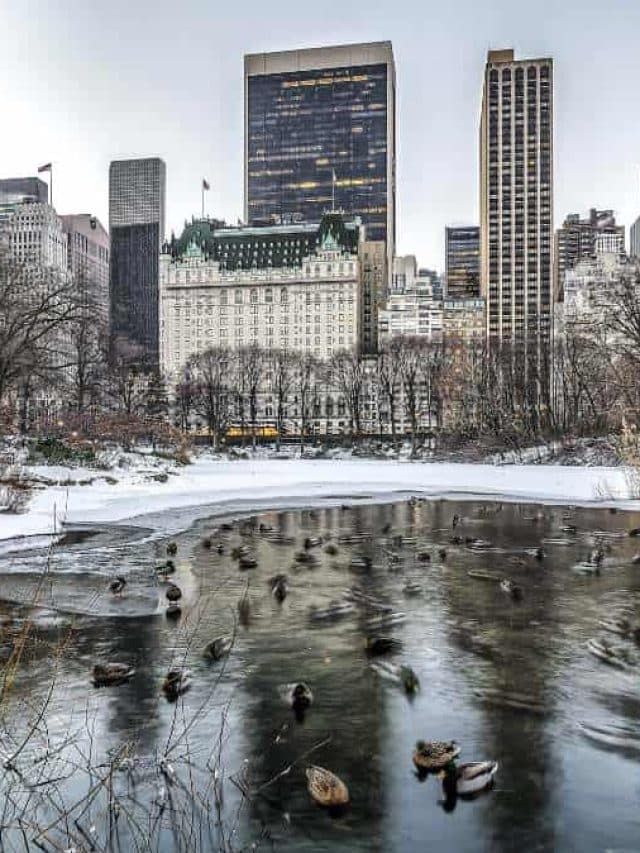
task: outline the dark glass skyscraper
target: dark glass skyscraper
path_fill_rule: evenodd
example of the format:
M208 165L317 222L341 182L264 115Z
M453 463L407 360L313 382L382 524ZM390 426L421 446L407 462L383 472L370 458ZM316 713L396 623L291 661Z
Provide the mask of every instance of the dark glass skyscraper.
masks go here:
M446 289L447 297L453 299L479 298L480 294L480 230L478 226L451 226L445 228L446 255Z
M245 220L252 225L272 224L290 221L318 222L333 207L349 216L358 215L367 227L367 240L387 240L389 256L393 251L395 240L395 72L391 43L385 42L245 56Z
M109 202L111 249L110 262L110 318L112 343L116 346L127 345L133 348L150 367L157 367L159 352L158 299L159 253L164 235L166 171L164 162L159 157L137 160L115 161L110 164L109 183Z

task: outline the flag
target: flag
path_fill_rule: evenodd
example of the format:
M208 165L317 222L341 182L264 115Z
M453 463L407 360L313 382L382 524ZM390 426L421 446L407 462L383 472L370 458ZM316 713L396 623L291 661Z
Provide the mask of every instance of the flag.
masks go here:
M206 179L204 177L202 180L202 189L207 191L210 190L210 185Z
M51 172L52 168L52 163L48 163L39 167L38 168L38 173L47 172Z

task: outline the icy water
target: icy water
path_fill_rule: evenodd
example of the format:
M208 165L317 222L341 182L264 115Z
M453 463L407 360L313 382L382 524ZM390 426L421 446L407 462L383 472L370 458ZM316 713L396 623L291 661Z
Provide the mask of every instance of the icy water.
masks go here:
M164 614L166 585L153 569L166 558L166 541L134 527L81 532L53 548L50 573L40 585L36 627L4 707L5 725L13 726L12 709L35 707L56 674L46 728L51 744L74 732L82 744L75 761L82 768L90 751L97 769L119 750L130 762L109 781L109 797L122 803L115 832L103 801L78 806L80 829L68 818L49 832L49 838L75 839L77 849L144 850L126 821L136 810L140 835L155 839L153 850L269 849L299 851L421 851L436 848L459 851L640 851L640 646L605 630L600 621L622 617L640 623L640 566L631 562L640 545L627 531L640 525L640 515L606 510L447 501L408 502L331 506L230 517L232 529L220 529L220 518L201 521L178 536L175 581L183 591L181 620L169 621ZM414 744L417 739L455 739L462 748L460 760L496 759L500 766L493 789L473 801L458 800L453 811L445 811L439 778L418 779L411 760ZM30 601L46 555L36 548L0 558L4 656L9 654L26 611L13 602ZM361 604L336 621L312 621L309 608L340 600L355 587L407 617L403 622L376 631L367 623L377 612ZM331 815L314 805L307 792L304 768L315 763L336 772L350 788L351 804L341 815ZM129 683L97 690L89 684L92 665L101 660L128 662L137 670ZM378 661L409 664L420 678L421 690L413 699L371 667ZM185 665L192 672L192 688L175 703L168 703L159 689L168 667ZM308 682L315 699L303 719L297 720L282 698L283 683ZM364 639L375 632L399 639L402 649L379 660L367 656ZM215 664L202 659L204 643L222 634L235 636L230 657ZM620 650L621 667L605 664L589 653L586 642L604 638ZM82 800L84 775L77 772L63 781L65 808ZM267 579L282 571L289 577L289 593L282 605L273 599ZM243 544L257 556L258 568L242 571L229 552ZM295 562L307 536L321 538L310 563ZM128 579L122 598L111 595L106 587L116 573ZM505 577L522 588L522 600L513 600L498 584ZM2 850L25 849L22 838L5 832ZM49 803L31 823L40 827L57 814ZM239 622L237 603L245 592L251 604ZM598 575L589 560L598 548L604 553ZM165 754L170 762L168 778L158 767ZM11 753L11 741L2 737L3 756ZM30 828L47 850L58 849ZM183 794L197 789L196 807Z

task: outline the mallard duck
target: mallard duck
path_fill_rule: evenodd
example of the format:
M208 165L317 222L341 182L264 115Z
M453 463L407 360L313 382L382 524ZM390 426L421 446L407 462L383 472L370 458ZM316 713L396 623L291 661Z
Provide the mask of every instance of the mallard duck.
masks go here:
M401 641L395 638L386 636L371 636L366 638L365 643L365 649L368 654L373 656L385 654L397 651L401 649L402 645Z
M426 551L422 551L417 553L417 559L422 562L430 562L431 560L431 554Z
M212 547L212 541L210 537L204 537L202 541L202 545L205 550L210 550Z
M460 754L460 748L455 741L444 742L442 741L428 741L418 740L413 755L413 763L419 771L426 772L431 772L440 770L444 768Z
M120 595L127 583L126 577L121 576L117 576L109 585L110 592L116 595Z
M238 563L239 569L246 570L254 569L258 567L258 562L255 556L248 554L244 554L239 558Z
M223 555L225 552L225 548L223 544L219 543L216 547L216 551L218 555Z
M182 611L180 605L175 602L171 602L167 607L165 613L166 617L172 619L176 619L180 617Z
M229 654L233 645L233 638L224 635L214 639L207 644L203 651L203 655L208 658L215 661L219 660Z
M272 596L279 602L282 603L288 594L288 585L287 576L284 574L278 574L270 580Z
M330 542L325 546L324 550L326 554L333 556L337 555L339 550L337 544Z
M309 550L313 548L317 547L321 545L321 538L314 536L306 537L304 541L304 546L305 550Z
M173 541L172 541L167 544L166 551L168 555L172 557L176 555L177 553L177 544Z
M445 548L441 548L440 550L439 548L438 554L439 558L443 561L446 560L447 554L447 552Z
M412 696L416 694L420 689L420 683L417 676L411 667L403 663L400 667L400 681L407 695Z
M174 603L178 601L182 598L182 592L180 588L174 583L170 583L166 590L165 595L169 602Z
M294 711L306 710L313 703L313 694L307 683L301 682L291 685L287 685L287 696L289 704Z
M494 761L487 761L468 763L457 766L452 759L442 771L443 788L446 796L453 798L457 796L471 796L485 790L492 785L494 777L498 769L498 763Z
M307 565L315 563L316 559L313 554L312 554L307 551L300 551L295 553L294 558L294 562L302 564L307 564Z
M515 584L509 579L504 578L500 583L500 590L511 597L515 601L520 601L523 597L523 591L521 587Z
M189 689L191 685L191 674L189 670L174 669L170 669L167 673L162 685L162 691L169 700L175 700Z
M628 535L631 537L636 537L640 536L640 528L633 528L628 531Z
M316 766L310 766L306 771L308 790L315 802L324 807L337 807L346 805L349 801L349 791L344 782L336 775L327 769Z
M94 664L93 673L93 684L97 687L115 685L122 683L132 677L135 671L133 667L128 664L112 662Z
M422 586L416 582L408 582L403 588L403 593L407 596L419 596L422 594L423 590Z
M162 578L175 573L176 569L174 561L169 559L164 563L157 566L155 568L156 573Z

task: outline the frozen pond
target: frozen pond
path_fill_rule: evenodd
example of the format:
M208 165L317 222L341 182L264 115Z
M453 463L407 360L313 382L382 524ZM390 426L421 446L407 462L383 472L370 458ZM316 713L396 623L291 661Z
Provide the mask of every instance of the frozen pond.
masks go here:
M21 724L35 714L54 679L43 728L13 762L25 778L10 769L0 785L18 801L28 780L31 799L21 828L3 829L2 850L25 849L23 831L46 849L151 850L241 850L254 842L260 849L325 851L487 850L635 850L640 836L640 646L600 624L619 618L640 624L640 566L631 562L640 544L628 531L640 525L640 514L593 509L437 500L339 506L231 514L231 529L220 529L220 518L200 520L176 537L175 581L183 591L181 619L173 621L164 616L166 583L153 568L166 560L166 541L141 528L86 529L58 543L50 556L50 573L40 576L47 557L41 548L0 555L4 661L19 641L27 610L15 602L39 601L34 626L3 702L2 756L15 756ZM500 762L494 788L473 801L461 800L445 810L441 781L434 775L418 779L411 760L416 740L457 740L463 761L494 759ZM307 793L304 769L314 763L336 772L350 788L351 805L337 817L316 807ZM93 664L104 660L131 663L136 673L123 685L98 689L89 684ZM297 719L282 698L282 685L303 680L315 698L303 719ZM70 742L46 766L57 792L46 802L32 770L42 751L66 740ZM422 687L413 698L381 674L381 664L409 663ZM177 666L192 670L192 688L170 704L160 690L167 669ZM202 648L220 634L235 638L229 657L215 663L203 659ZM365 639L374 635L392 636L402 647L377 659L366 653ZM313 620L310 609L349 599L355 606L336 620ZM586 648L589 639L607 640L619 651L615 666L600 661ZM363 602L360 592L407 619L377 628L370 620L382 612ZM288 595L281 604L272 597L268 580L280 572L288 575ZM257 558L258 568L242 571L230 552L242 546ZM113 596L107 587L116 574L128 579L122 596ZM523 590L520 601L499 588L504 577ZM245 594L250 606L239 615L238 602ZM311 562L298 562L300 552L311 555Z

